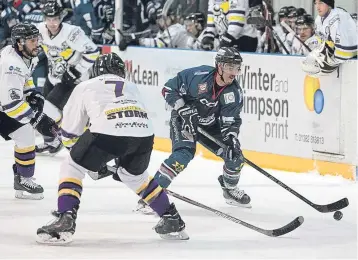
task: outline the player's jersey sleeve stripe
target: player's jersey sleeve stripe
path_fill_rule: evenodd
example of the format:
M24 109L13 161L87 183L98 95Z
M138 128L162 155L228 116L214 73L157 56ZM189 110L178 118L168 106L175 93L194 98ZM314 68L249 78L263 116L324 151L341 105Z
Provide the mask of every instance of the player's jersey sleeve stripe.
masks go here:
M20 100L22 101L15 101L7 105L3 106L3 112L7 114L9 117L13 118L21 123L28 123L30 120L30 118L28 118L33 112L33 111L27 102Z

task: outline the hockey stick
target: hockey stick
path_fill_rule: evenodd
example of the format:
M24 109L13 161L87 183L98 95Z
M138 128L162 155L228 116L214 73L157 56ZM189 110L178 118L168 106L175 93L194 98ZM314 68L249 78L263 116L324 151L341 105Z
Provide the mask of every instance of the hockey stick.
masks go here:
M274 237L276 237L281 236L290 232L301 226L304 221L304 217L300 216L296 218L285 226L275 229L271 230L263 229L261 228L248 223L232 216L215 209L207 206L196 201L190 199L174 192L167 189L166 190L167 194L168 194L178 199L186 202L193 205L209 211L221 217L236 223L244 226L250 229L263 234L267 236Z
M276 237L281 236L290 232L301 226L304 221L304 217L300 216L296 218L292 221L286 225L282 227L276 229L270 230L263 229L243 221L239 219L227 214L190 199L167 189L165 189L166 193L178 199L186 202L193 205L212 212L217 215L226 219L242 225L250 229L268 236L272 237ZM108 176L117 172L117 167L107 166L108 173L111 173ZM115 179L120 181L119 179Z
M284 22L286 21L282 21L281 24L289 33L292 33L297 40L310 52L312 51L310 47L303 41L301 40L299 36L296 35L296 34L290 26L286 23Z
M244 161L249 165L262 174L294 195L318 211L322 213L324 213L333 212L344 208L348 206L349 202L347 198L344 198L337 201L336 202L324 205L315 204L282 182L274 177L266 171L261 168L249 160L245 158ZM208 133L204 130L199 127L198 128L198 132L200 133L221 147L225 149L226 145L215 138Z
M174 0L167 0L164 5L163 8L163 12L162 10L163 14L164 24L166 31L167 31L170 43L170 48L175 48L172 43L172 39L170 34L169 29L167 25L165 20L166 20L168 13L169 10L171 5L174 3Z
M122 37L131 36L131 35L138 36L146 35L150 33L152 31L149 29L147 29L143 31L130 33L128 32L123 32L119 29L117 29L117 30Z
M256 16L254 17L249 17L247 20L247 24L263 25L270 29L273 35L283 48L286 53L289 54L291 54L290 53L282 41L268 21L263 18L265 17Z

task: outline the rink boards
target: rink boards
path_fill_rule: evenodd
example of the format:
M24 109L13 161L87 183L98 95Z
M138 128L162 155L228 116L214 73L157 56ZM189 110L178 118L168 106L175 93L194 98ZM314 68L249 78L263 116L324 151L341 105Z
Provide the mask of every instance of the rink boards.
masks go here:
M328 76L317 79L305 75L301 68L302 57L294 56L250 54L243 54L243 62L242 73L238 80L244 92L244 107L242 113L243 124L241 130L240 139L244 152L247 157L263 167L298 172L307 172L316 171L323 174L341 175L346 178L356 179L357 151L357 61L350 61L340 67L339 71ZM205 64L214 65L215 52L208 52L174 49L165 49L130 47L119 55L125 60L127 71L127 78L138 85L145 99L150 116L153 121L156 135L155 148L162 151L170 151L169 130L168 121L170 114L161 95L161 90L165 82L184 69ZM204 157L218 159L200 146L198 150ZM113 51L119 53L118 46L103 46L103 52Z

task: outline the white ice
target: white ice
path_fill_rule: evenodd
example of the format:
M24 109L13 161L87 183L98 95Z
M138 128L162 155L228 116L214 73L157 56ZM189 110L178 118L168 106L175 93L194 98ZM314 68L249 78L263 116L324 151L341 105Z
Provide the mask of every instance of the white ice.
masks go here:
M84 182L84 189L73 243L63 247L38 245L35 241L36 229L51 220L50 210L57 208L58 173L61 162L68 151L63 151L55 157L37 157L36 162L36 181L44 186L45 198L40 201L25 201L14 198L12 167L13 159L13 143L0 141L0 160L1 170L0 193L0 259L22 258L43 259L102 259L106 258L145 259L190 259L194 258L211 259L244 259L261 258L284 259L323 259L332 258L357 259L357 185L353 182L337 177L321 176L315 173L301 174L273 171L268 171L314 202L320 204L326 204L347 197L351 204L342 211L344 215L341 221L333 220L333 213L320 213L248 166L244 167L240 185L252 198L252 209L235 208L224 203L221 190L218 184L217 177L222 171L222 163L196 157L185 171L171 184L171 189L176 192L234 216L249 223L268 229L277 228L286 224L301 214L306 219L301 227L283 237L275 238L268 237L222 218L204 210L172 198L185 221L190 237L190 241L164 241L151 229L160 219L150 216L142 216L132 212L138 199L134 193L123 185L108 178L96 182L87 177ZM154 151L149 170L153 174L168 154Z

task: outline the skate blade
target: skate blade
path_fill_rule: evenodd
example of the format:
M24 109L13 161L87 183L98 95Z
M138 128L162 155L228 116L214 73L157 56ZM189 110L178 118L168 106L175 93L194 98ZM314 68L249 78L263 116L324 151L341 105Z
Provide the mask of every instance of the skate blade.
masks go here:
M250 203L246 204L244 204L234 201L230 200L226 200L226 203L229 205L238 207L247 208L252 208L251 204Z
M36 156L45 157L53 157L59 153L62 149L59 150L59 151L52 153L47 152L49 151L41 152L36 152Z
M70 243L74 240L72 238L73 236L74 235L69 232L60 232L59 234L60 238L54 237L49 234L44 233L40 234L37 234L36 238L36 242L40 244L53 245L65 245Z
M133 210L133 212L137 214L148 215L155 215L153 216L157 215L155 211L153 211L153 209L148 206L149 207L140 207Z
M40 200L44 198L44 197L43 193L37 193L35 194L29 193L25 191L20 190L16 190L15 194L15 198L20 199L36 200Z
M189 237L187 233L183 230L179 232L174 232L166 234L159 234L162 239L169 240L189 240Z

